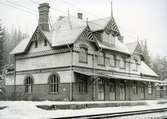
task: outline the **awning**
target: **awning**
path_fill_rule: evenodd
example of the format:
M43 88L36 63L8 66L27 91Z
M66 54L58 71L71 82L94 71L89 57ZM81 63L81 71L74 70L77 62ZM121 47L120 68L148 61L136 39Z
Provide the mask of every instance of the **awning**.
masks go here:
M153 82L161 82L158 80L151 79L140 77L134 77L126 76L112 75L113 78L118 79L131 80L140 81Z
M104 73L96 73L98 72L95 73L86 71L82 71L74 70L74 72L85 75L90 76L102 77L110 79L118 79L122 80L120 79L125 80L130 80L135 81L133 80L138 81L153 82L157 82L157 83L161 82L161 81L153 79L146 78L140 77L136 77L126 76L116 75Z
M103 74L97 73L96 71L96 73L84 71L78 71L74 70L75 73L77 73L89 76L101 77L108 78L112 78L110 76Z

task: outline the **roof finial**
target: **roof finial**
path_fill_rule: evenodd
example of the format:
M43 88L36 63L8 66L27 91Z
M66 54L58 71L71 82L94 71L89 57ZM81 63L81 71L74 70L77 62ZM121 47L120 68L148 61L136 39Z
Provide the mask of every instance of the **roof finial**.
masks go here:
M88 16L86 19L86 24L88 27Z
M139 35L137 35L137 41L139 41Z
M68 9L68 20L70 28L71 30L72 28L72 26L70 18L70 13Z
M69 8L68 11L68 18L70 14Z
M112 0L111 1L111 17L113 17L113 11L112 4Z

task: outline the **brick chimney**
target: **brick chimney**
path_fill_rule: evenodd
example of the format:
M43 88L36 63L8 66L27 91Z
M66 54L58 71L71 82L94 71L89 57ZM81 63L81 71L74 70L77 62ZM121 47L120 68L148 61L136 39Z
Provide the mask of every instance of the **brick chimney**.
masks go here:
M49 9L50 7L48 3L43 3L41 4L40 4L38 8L39 12L39 18L38 25L41 29L45 31L49 31L49 22L48 24L49 16Z
M81 13L77 13L78 20L79 19L83 20L81 19L83 19L83 14Z

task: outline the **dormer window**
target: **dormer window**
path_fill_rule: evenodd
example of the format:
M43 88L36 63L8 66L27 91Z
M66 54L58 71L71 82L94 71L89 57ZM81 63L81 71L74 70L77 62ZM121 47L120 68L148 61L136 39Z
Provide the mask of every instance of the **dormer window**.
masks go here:
M97 60L98 64L99 65L105 65L105 56L103 52L100 52L98 56L98 62Z
M88 49L86 45L82 45L80 46L79 57L79 62L83 63L87 63L87 57L88 59L87 55Z
M102 38L104 43L109 43L111 45L115 45L115 38L111 33L107 34L108 33L104 32Z
M134 59L132 63L132 69L133 71L137 71L138 69L138 63L137 59Z

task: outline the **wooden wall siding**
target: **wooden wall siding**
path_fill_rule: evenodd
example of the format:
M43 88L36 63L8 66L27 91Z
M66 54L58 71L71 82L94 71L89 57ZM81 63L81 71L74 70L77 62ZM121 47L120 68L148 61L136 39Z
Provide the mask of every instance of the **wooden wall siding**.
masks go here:
M33 58L25 59L16 60L16 71L22 71L31 70L38 69L47 68L58 67L65 66L63 67L71 65L71 54L69 53L64 53L62 54L58 54L46 56Z
M17 60L22 59L30 58L44 56L49 55L60 54L69 52L71 51L67 48L59 48L57 49L47 50L36 52L25 54L21 54L16 56L16 58Z

